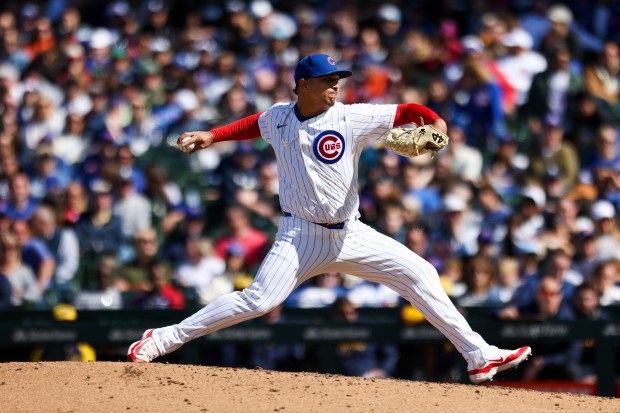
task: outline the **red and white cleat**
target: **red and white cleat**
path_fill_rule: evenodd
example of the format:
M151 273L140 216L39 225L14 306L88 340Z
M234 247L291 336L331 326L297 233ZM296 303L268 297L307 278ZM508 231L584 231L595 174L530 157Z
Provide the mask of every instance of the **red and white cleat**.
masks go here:
M469 376L472 383L477 384L492 380L497 373L517 366L531 355L531 348L527 346L514 350L499 350L499 357L494 360L488 360L481 368L469 370Z
M150 362L161 355L152 337L154 329L148 329L143 334L141 340L137 341L130 345L127 356L129 361L144 363Z

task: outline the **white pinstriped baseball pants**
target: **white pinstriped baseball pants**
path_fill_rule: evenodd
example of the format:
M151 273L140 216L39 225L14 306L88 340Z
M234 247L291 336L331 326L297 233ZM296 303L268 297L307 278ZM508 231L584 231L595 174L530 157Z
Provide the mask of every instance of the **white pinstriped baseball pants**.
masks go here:
M348 221L343 230L328 229L296 217L282 217L276 239L260 268L251 286L246 289L221 296L194 314L177 324L157 329L152 335L162 354L172 352L189 341L216 331L265 314L283 302L295 288L313 276L330 271L348 273L368 280L386 285L397 292L423 313L427 320L451 341L468 363L468 368L475 368L496 355L496 348L487 344L479 334L473 331L465 319L457 310L444 291L435 268L429 263L403 245L356 220Z

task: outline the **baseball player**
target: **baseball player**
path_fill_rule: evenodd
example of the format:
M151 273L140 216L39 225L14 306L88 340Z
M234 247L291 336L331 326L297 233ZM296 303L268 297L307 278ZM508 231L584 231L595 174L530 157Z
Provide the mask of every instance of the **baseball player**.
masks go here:
M128 348L128 359L137 362L147 362L177 349L187 342L230 326L265 314L282 303L295 288L313 276L327 272L344 272L385 285L396 291L423 313L425 317L451 341L467 362L470 379L474 383L491 380L496 373L516 366L532 354L529 346L507 351L490 345L472 329L444 292L436 270L431 264L398 242L376 231L359 220L358 163L361 152L368 144L384 135L393 127L423 121L445 134L448 126L439 116L426 107L415 104L361 104L345 105L337 101L340 79L353 75L350 71L340 70L330 55L314 54L299 60L294 73L296 102L275 104L266 111L208 131L184 132L178 139L179 148L191 154L219 141L252 139L261 136L273 147L277 159L282 215L274 243L261 265L251 286L243 290L221 296L178 324L145 331L141 339Z

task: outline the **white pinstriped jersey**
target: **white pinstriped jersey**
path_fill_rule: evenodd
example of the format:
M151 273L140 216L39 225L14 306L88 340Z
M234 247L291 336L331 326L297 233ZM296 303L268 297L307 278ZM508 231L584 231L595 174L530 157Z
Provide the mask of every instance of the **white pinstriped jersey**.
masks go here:
M356 216L359 207L358 184L358 163L361 152L368 143L381 137L393 126L397 105L347 104L337 103L324 113L301 122L294 113L294 102L287 104L275 104L260 116L258 121L262 136L274 149L277 160L280 191L280 203L283 210L308 221L322 223L332 223L341 222Z

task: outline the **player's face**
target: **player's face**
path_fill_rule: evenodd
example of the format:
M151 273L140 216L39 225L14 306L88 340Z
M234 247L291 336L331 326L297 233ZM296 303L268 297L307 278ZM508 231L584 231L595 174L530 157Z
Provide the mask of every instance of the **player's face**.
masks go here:
M332 106L336 103L336 100L339 89L339 75L327 75L325 76L308 79L308 92L321 103L325 105Z

